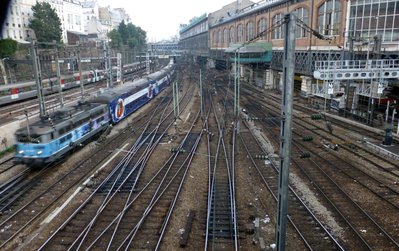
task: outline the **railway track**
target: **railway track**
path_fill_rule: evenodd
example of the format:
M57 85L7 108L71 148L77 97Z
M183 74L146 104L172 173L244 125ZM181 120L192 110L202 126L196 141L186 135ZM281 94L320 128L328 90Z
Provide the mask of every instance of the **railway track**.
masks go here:
M165 132L173 123L173 119L153 126L160 135L155 141L151 140L139 156L132 159L125 157L134 166L132 170L139 170L134 175L134 182L128 182L132 186L123 188L128 178L118 185L115 182L108 186L110 179L106 179L106 183L99 186L95 191L50 238L40 249L49 250L59 249L64 250L65 248L76 249L81 247L99 249L114 248L138 248L155 249L159 246L174 204L177 200L179 191L202 134L202 128L197 129L200 133L192 133L194 123L184 139L154 176L150 175L146 178L143 170ZM116 189L109 189L106 195L104 195L104 187L111 187ZM150 240L146 237L150 234L159 237ZM84 209L85 215L77 214ZM64 240L63 244L57 246L60 240ZM145 145L136 142L136 146ZM121 163L117 166L129 166ZM128 152L139 152L132 149ZM143 131L143 135L150 135ZM77 231L83 227L83 231ZM194 122L198 120L198 115ZM106 198L101 198L103 194Z
M17 166L18 165L14 163L14 157L12 156L10 157L9 157L5 159L0 162L0 174L1 176L4 172L5 173L13 168Z
M0 234L0 247L3 248L9 243L28 226L44 214L48 209L54 205L69 191L92 173L93 167L98 166L100 162L104 162L111 157L103 153L109 151L105 149L110 149L111 152L119 148L120 144L127 138L131 137L135 138L135 134L131 127L127 127L119 134L106 143L103 143L103 146L94 151L92 157L77 164L73 170L64 169L60 170L55 177L47 177L41 180L40 185L36 187L37 189L30 190L26 193L25 197L29 196L30 200L27 202L18 202L18 205L14 205L15 208L12 214L0 217L0 222L3 231ZM140 128L140 124L135 124L135 128L136 130ZM49 185L47 179L53 180ZM30 212L29 214L23 213L25 212ZM53 170L57 170L54 166ZM13 224L8 223L13 222Z
M341 122L335 126L337 132L331 133L326 129L324 121L313 121L310 119L310 115L301 113L294 115L295 121L298 121L296 125L304 129L303 130L297 129L301 131L303 135L297 134L299 137L307 135L317 137L317 140L326 140L330 142L338 143L340 150L343 150L356 158L357 162L365 161L372 164L372 170L368 172L375 176L374 179L378 179L382 183L394 190L398 191L399 188L393 186L399 177L398 173L399 169L399 165L395 159L387 158L379 153L371 150L361 142L359 142L355 139L351 139L350 133L348 133L347 128L354 128L352 125L346 128L346 123ZM280 117L278 113L279 105L273 102L268 102L267 105L261 105L266 110L270 110L270 113L261 113L257 116L261 119L267 120L275 124L268 123L268 125L274 127L278 126ZM373 136L378 138L378 134L371 133L367 130L359 129L355 132L362 135L367 135L371 137ZM251 105L252 111L256 111L259 104L257 103ZM342 162L347 162L345 158ZM384 174L389 174L389 177L388 177ZM304 135L302 131L306 132Z
M340 154L333 154L326 152L324 146L321 151L319 147L312 147L305 148L302 139L303 136L310 135L314 137L318 134L322 134L323 129L314 130L315 126L314 124L305 130L296 128L307 122L296 117L297 121L295 125L293 142L295 150L292 155L293 157L293 163L298 163L295 166L304 173L314 173L317 171L324 174L324 179L321 181L321 175L312 176L308 175L308 182L317 186L318 193L325 194L324 199L340 217L352 230L351 236L355 235L362 239L364 248L369 249L387 247L397 249L397 235L388 234L397 232L398 230L386 223L382 227L383 215L378 216L377 212L374 209L374 214L367 213L371 209L362 207L357 203L343 190L342 185L339 185L330 178L324 170L328 169L332 173L337 174L336 170L341 170L340 174L342 173L356 180L362 180L363 186L373 193L376 197L382 197L383 200L378 202L378 204L384 203L391 213L397 213L397 206L391 201L386 201L380 194L385 193L389 197L395 195L393 200L398 197L396 191L387 187L378 189L378 184L381 182L368 174L359 170L356 166L352 165ZM278 124L275 124L273 120L269 119L259 121L274 130L275 144L278 145ZM311 155L318 155L317 160L312 157L310 161L304 158L300 158L304 152L310 152ZM259 118L272 117L278 117L276 111L272 111L272 115L259 114L255 115ZM255 112L256 104L252 104L248 109ZM336 175L335 180L344 182L342 177ZM348 165L334 165L331 163L345 163ZM372 186L378 190L373 192ZM352 180L347 180L346 183L350 182ZM370 228L369 232L366 228ZM374 201L379 201L374 198ZM333 150L326 150L331 152Z
M344 250L344 249L338 239L332 235L318 218L295 191L291 186L289 189L288 219L291 225L301 238L305 247L311 250ZM278 173L278 167L271 162L267 165L264 164L265 159L258 158L255 156L266 156L271 153L265 152L259 144L250 127L247 132L240 132L240 140L244 147L245 151L263 182L263 184L272 195L275 201L275 207L277 208Z
M234 164L235 134L236 120L233 128L224 128L227 121L234 120L230 114L231 103L229 102L227 92L226 95L220 102L219 107L216 107L211 103L217 127L217 141L214 153L210 152L210 148L208 148L208 155L214 157L210 169L210 186L208 192L208 198L207 227L205 241L205 250L216 250L221 249L234 250L238 250L239 245L238 240L239 236L238 231L238 225L235 195L235 179ZM224 142L228 142L232 141L232 146L230 147ZM217 109L221 107L222 115ZM232 130L227 132L230 129Z

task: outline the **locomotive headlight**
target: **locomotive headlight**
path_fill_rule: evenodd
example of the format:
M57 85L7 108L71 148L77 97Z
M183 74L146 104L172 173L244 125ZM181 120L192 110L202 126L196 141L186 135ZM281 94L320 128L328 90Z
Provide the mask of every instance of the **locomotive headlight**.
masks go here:
M40 151L37 152L38 155L41 155L42 153L41 149Z
M22 154L25 152L22 150L21 150L17 153Z

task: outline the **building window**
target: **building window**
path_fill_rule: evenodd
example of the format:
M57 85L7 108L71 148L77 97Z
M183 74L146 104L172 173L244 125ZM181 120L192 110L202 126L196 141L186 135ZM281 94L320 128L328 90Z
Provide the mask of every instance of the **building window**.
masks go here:
M266 31L266 20L263 18L259 20L258 25L258 31L257 35L258 35L263 32ZM261 37L261 39L266 40L267 38L267 33L264 33Z
M236 42L244 42L243 25L241 24L239 24L237 28L237 39L238 41Z
M248 24L247 22L247 41L248 41L254 38L254 27L253 22L249 22Z
M214 46L217 46L217 40L216 31L213 31L213 40Z
M218 34L218 46L222 46L223 42L222 37L222 33L219 29Z
M308 13L307 9L303 8L297 8L294 12L294 13L301 21L307 25L308 25ZM298 38L302 38L307 36L307 33L305 28L297 25L296 28L296 37Z
M383 42L395 42L399 41L399 1L352 1L350 9L349 28L349 36L356 38L367 38L367 39L376 35L381 35Z
M81 23L80 16L75 15L77 16L75 16L76 21L76 25L81 25Z
M282 23L283 15L282 13L278 13L280 14L276 14L272 19L273 26L275 26L272 32L272 39L283 39L284 34L283 34L284 32Z
M337 0L328 0L319 7L318 12L318 28L319 32L325 35L337 35L339 34L339 30L341 18L342 9L341 6L341 1Z
M224 36L223 40L227 45L228 48L229 39L228 36L228 30L226 29L224 29L223 34L223 38Z
M234 37L235 32L234 27L231 27L230 30L230 38L229 42L232 43L234 43L235 42Z

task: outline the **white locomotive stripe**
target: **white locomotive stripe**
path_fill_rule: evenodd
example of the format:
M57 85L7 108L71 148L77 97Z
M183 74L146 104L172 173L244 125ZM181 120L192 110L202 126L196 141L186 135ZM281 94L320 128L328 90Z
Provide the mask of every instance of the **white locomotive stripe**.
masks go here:
M85 186L91 179L94 175L91 175L86 181L82 183L82 185L78 187L75 191L62 205L62 206L56 208L52 213L48 215L48 217L40 223L40 225L49 223L66 207L69 203ZM125 147L129 145L129 143L126 143L123 147L116 152L112 157L99 168L94 172L97 173L107 165L121 152L122 152Z
M145 87L145 88L124 99L124 104L126 105L134 101L140 97L148 93L148 87Z

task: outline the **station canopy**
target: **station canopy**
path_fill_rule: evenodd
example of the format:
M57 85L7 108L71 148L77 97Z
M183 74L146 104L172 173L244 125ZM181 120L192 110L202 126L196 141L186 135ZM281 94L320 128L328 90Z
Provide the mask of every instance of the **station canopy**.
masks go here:
M226 53L231 54L232 57L230 58L233 62L234 61L236 60L235 55L236 57L236 53L240 54L240 62L243 63L267 62L270 62L272 57L272 44L268 42L253 42L255 43L243 44L240 43L236 44L231 44L230 47L225 50Z

